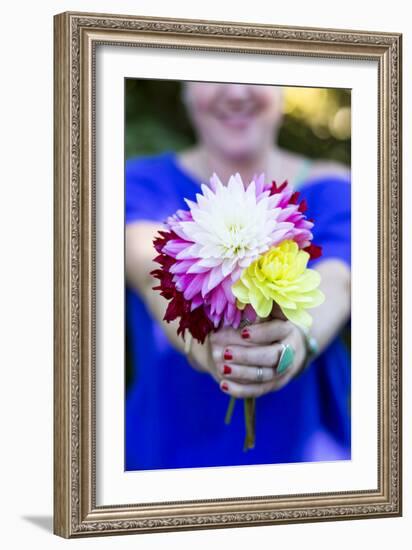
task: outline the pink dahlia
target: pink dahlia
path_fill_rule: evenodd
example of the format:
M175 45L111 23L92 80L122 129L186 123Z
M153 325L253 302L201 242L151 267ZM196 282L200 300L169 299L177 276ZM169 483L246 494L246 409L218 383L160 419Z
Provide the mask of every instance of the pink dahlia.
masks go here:
M302 250L310 246L313 237L311 230L314 224L306 218L305 213L307 209L307 205L305 199L298 203L299 196L299 192L294 192L286 180L279 186L273 181L270 193L273 195L277 195L281 197L279 205L282 209L280 220L289 222L293 225L284 240L294 240Z

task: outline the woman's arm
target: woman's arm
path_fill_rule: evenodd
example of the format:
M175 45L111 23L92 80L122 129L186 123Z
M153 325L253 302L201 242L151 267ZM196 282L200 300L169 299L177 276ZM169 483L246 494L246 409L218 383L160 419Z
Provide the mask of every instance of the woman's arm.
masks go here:
M152 290L158 281L149 273L160 266L152 260L156 255L156 251L153 245L153 241L159 230L163 229L162 225L157 223L140 221L126 225L126 278L128 285L137 291L145 303L152 315L162 326L170 342L176 350L185 353L185 342L177 333L178 321L166 322L164 318L168 302L159 292ZM189 360L193 368L202 372L208 372L218 383L222 378L216 367L211 354L209 339L203 345L192 339L190 343L190 353Z
M162 229L162 225L157 223L140 221L135 223L126 224L126 241L125 245L126 265L126 278L127 284L138 292L153 316L158 321L162 324L169 340L176 349L180 351L184 351L184 343L182 338L177 335L178 322L174 321L169 323L162 321L168 304L166 299L153 289L157 281L149 272L160 267L153 260L156 255L156 251L153 245L153 241L158 231Z
M321 274L321 281L320 288L325 295L325 301L319 306L309 311L313 319L313 324L311 328L311 333L316 339L318 343L320 353L325 348L342 328L349 318L351 309L351 279L350 270L347 264L340 260L333 258L321 261L316 265L316 270Z

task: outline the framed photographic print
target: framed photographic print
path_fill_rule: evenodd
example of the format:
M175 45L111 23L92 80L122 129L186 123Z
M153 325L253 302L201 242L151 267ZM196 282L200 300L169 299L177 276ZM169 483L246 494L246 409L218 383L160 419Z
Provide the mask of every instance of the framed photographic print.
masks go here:
M55 17L55 192L54 519L54 533L64 537L168 531L391 516L401 515L401 34L394 33L287 27L229 22L63 12Z

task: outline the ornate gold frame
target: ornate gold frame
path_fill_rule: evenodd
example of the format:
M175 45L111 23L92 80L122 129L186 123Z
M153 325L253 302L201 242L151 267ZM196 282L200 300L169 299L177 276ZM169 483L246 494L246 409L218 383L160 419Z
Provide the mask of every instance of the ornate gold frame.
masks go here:
M401 38L401 34L328 29L300 28L231 22L77 13L64 13L54 17L55 89L55 166L54 171L55 291L54 412L54 533L64 537L261 525L284 523L394 516L401 515ZM379 490L306 495L281 496L113 506L96 506L94 426L95 404L94 284L95 268L94 200L95 194L94 161L94 56L96 44L115 44L230 52L292 55L375 60L378 65L378 170L379 192L378 222L379 272L378 397L379 401L378 468Z

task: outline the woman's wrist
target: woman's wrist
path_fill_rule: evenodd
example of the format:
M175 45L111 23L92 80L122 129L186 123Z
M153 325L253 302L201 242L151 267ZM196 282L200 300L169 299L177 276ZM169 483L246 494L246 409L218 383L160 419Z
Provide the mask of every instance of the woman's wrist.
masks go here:
M319 350L319 346L315 337L311 334L309 330L297 325L298 332L299 332L303 341L304 351L304 356L301 362L296 376L303 374L307 369L310 364L317 355Z
M184 352L187 359L190 365L196 370L202 372L208 372L207 363L209 342L207 337L204 343L200 344L198 341L194 340L190 333L186 333L184 340Z

